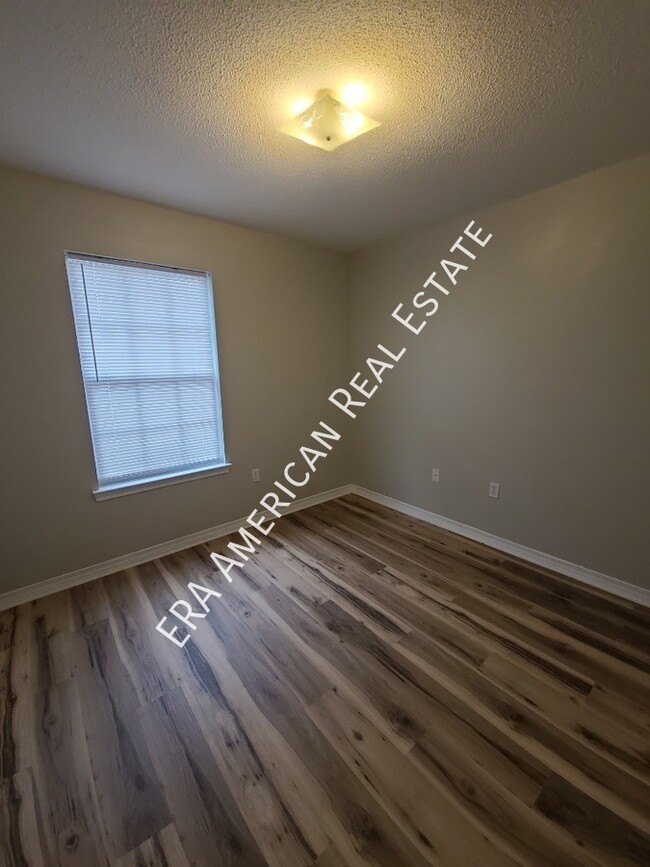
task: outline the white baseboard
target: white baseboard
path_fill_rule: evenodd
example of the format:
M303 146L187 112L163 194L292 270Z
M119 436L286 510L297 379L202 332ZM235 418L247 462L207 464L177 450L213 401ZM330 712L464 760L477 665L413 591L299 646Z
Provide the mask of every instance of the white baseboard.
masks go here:
M349 484L294 501L285 513L301 510L350 493L354 493L395 510L491 547L633 602L650 607L650 589L643 588L539 551L357 485ZM238 519L86 567L5 593L0 595L0 611L67 589L229 534L237 532L246 521L246 516Z
M352 492L380 504L462 536L530 562L586 584L639 604L650 607L650 589L639 587L607 575L539 551L470 526L357 485L352 485Z
M0 594L0 611L61 591L182 550L238 531L240 527L246 523L246 516L235 520L190 534L128 554L122 555L115 558ZM296 500L286 509L285 513L297 511L344 495L352 492L353 485L346 485Z

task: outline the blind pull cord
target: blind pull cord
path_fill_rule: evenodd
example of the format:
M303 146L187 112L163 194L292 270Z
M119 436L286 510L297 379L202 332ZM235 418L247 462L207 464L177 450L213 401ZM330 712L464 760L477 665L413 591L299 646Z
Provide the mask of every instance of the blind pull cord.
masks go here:
M84 261L80 262L86 309L89 326L91 345L93 355L93 359L96 377L96 381L99 382L97 362L94 339L92 321L90 313L84 266Z

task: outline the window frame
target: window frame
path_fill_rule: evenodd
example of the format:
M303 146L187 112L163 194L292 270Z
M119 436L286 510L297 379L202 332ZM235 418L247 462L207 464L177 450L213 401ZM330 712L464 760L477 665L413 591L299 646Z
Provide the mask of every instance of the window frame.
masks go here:
M90 254L76 250L64 249L64 267L73 323L73 327L79 362L79 370L83 391L96 480L96 486L92 491L94 497L97 501L101 501L157 488L205 478L230 472L231 464L227 457L224 424L219 352L214 304L214 292L211 271L180 267L170 265L96 254ZM95 439L81 355L81 350L74 312L73 295L68 274L68 258L122 264L133 267L140 267L146 270L155 269L202 276L206 279L209 327L213 350L213 371L218 417L219 434L223 445L224 460L218 463L208 464L202 467L149 476L143 476L102 485L99 480Z

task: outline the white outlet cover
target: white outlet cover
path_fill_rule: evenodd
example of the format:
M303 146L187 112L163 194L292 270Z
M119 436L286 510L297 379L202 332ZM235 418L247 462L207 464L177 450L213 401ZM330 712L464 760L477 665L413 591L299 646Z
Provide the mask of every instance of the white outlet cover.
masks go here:
M500 483L494 482L489 482L489 489L488 493L490 498L499 498L500 490Z
M255 482L259 482L260 480L260 472L258 468L254 469L253 468L251 472L252 476L252 481Z
M440 480L440 473L439 469L432 469L432 482L438 483Z

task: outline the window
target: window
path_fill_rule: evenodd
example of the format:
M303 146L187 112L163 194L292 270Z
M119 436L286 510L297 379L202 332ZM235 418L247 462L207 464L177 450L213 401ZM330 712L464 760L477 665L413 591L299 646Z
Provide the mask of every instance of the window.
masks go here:
M98 480L97 499L124 493L186 475L227 469L224 444L211 280L206 273L70 253L65 256Z

